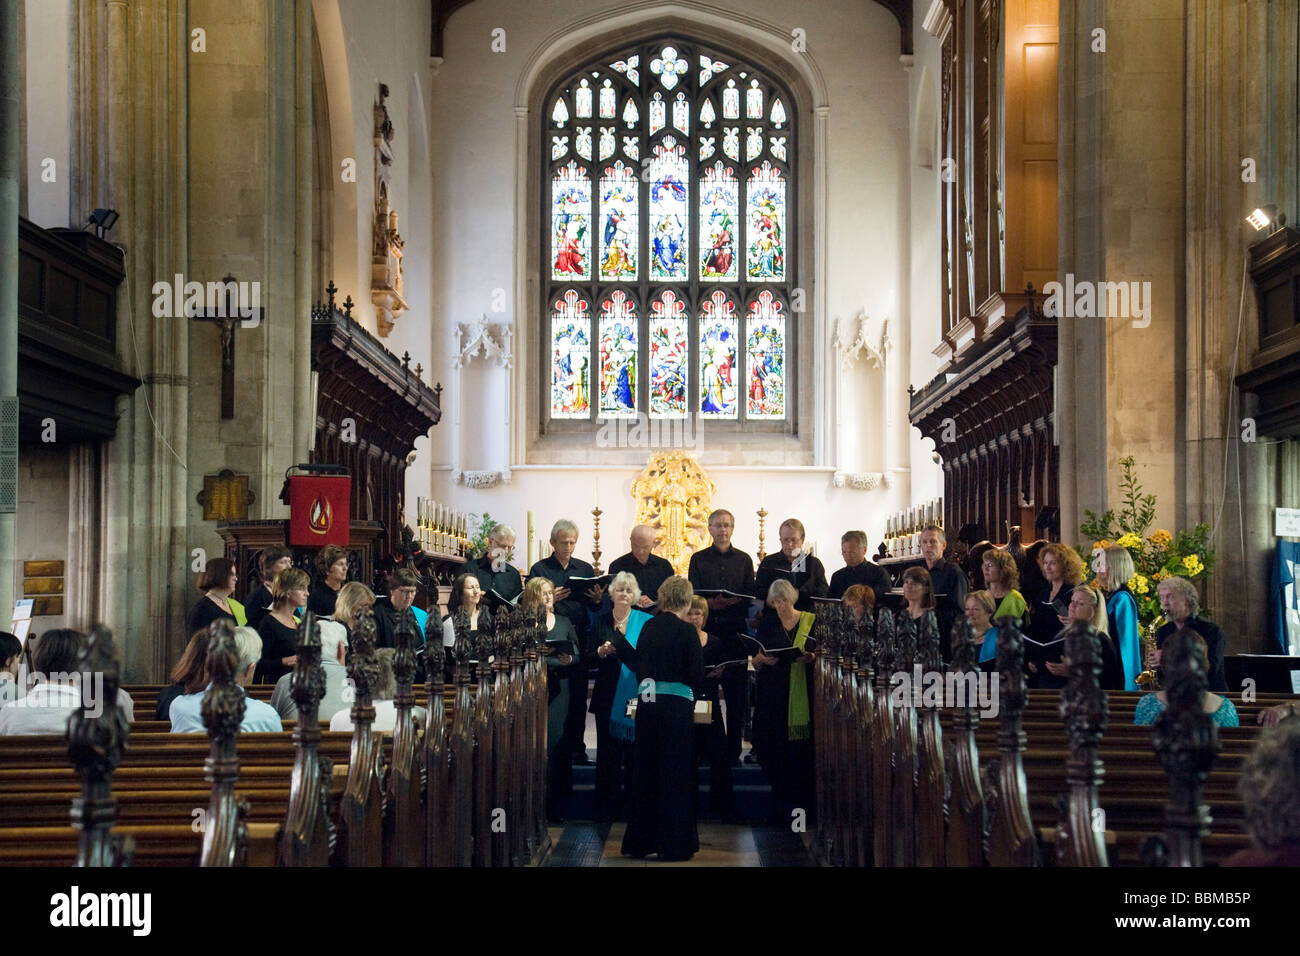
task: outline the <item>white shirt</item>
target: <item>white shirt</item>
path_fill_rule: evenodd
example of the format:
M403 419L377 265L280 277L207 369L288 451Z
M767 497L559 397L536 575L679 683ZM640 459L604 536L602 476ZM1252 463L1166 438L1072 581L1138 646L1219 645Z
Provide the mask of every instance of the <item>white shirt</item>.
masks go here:
M68 721L73 712L83 706L81 689L71 685L39 682L24 697L16 699L0 708L0 736L15 735L66 735ZM133 720L133 703L128 693L119 688L116 706L123 710L128 722ZM87 700L92 706L94 700Z
M376 714L371 726L374 731L391 733L395 729L396 716L395 703L391 700L376 700L372 702ZM351 732L354 728L349 708L337 712L330 721L329 731ZM414 706L412 712L417 727L421 727L427 722L425 708Z

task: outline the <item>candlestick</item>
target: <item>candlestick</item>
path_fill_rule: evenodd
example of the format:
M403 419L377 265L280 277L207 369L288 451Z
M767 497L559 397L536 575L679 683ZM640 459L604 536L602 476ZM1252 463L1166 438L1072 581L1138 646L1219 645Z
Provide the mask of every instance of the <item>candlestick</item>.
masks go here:
M758 557L760 562L766 557L765 544L765 519L769 512L761 506L756 513L759 519L759 536Z
M599 547L599 539L600 537L599 526L600 517L603 513L598 506L592 509L593 521L593 536L592 563L594 572L597 577L602 574L600 564L601 551Z

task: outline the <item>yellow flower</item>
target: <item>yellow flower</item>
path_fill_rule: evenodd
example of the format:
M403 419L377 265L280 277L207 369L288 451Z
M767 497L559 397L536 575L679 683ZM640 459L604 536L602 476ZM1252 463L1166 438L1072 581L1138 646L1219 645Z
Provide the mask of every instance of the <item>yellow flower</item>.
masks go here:
M1158 583L1159 582L1169 577L1169 573L1161 569L1152 575L1152 580Z
M1149 593L1149 582L1147 578L1140 574L1136 574L1127 582L1127 586L1131 592L1141 595L1145 595Z
M1189 576L1195 576L1201 573L1205 569L1199 558L1196 554L1186 555L1181 561Z
M1141 544L1141 537L1134 533L1128 532L1121 536L1116 543L1120 546L1129 549L1140 548Z
M1111 542L1105 539L1102 539L1094 544L1092 549L1094 552L1102 550L1110 546Z
M1161 529L1157 529L1150 537L1152 544L1166 549L1172 541L1172 536L1169 531Z

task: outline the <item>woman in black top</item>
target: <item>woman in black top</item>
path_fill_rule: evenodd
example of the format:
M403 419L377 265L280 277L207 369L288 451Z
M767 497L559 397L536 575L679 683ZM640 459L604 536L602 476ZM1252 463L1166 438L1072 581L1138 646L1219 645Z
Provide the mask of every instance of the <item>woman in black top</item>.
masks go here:
M701 645L705 674L704 682L695 690L697 699L711 701L711 723L695 725L695 766L698 771L701 755L708 760L710 775L710 810L725 822L735 822L733 789L726 729L721 715L719 687L724 671L734 668L743 673L748 667L747 655L738 636L713 634L706 630L709 609L707 600L701 596L694 596L687 620L695 629ZM740 719L740 715L728 713L729 719ZM699 779L696 772L692 778Z
M814 611L812 597L827 597L829 589L823 565L816 556L804 554L802 550L805 538L805 526L797 519L792 518L784 520L779 529L781 550L764 558L756 571L756 589L759 596L766 596L773 581L780 579L789 581L797 591L798 597L795 607L800 611Z
M609 726L622 665L613 643L615 636L625 636L634 614L641 615L643 620L649 619L649 615L634 608L642 595L636 578L629 572L619 572L610 583L609 592L612 608L597 617L594 625L596 650L584 664L585 669L597 668L597 675L588 710L594 715L597 743L594 813L597 822L610 821L626 813L624 796L630 789L633 769L633 744L614 735Z
M280 573L273 585L273 602L271 610L262 620L256 631L262 639L262 656L255 678L256 683L275 683L296 664L297 631L294 611L306 601L309 580L306 573L296 568L290 568Z
M695 809L695 782L692 772L694 689L704 678L703 656L696 630L687 623L693 591L687 579L676 575L667 579L657 592L660 612L642 628L635 649L622 635L615 634L613 643L620 659L636 672L640 692L636 717L635 769L631 811L622 846L622 854L641 858L656 853L660 861L688 860L699 848Z
M325 545L316 556L316 564L321 577L320 582L311 590L306 608L321 617L329 617L333 615L339 591L347 581L348 567L347 552L337 545Z
M1041 644L1048 644L1054 640L1068 622L1072 591L1082 583L1083 563L1072 548L1058 543L1047 543L1038 550L1038 564L1046 583L1035 592L1030 592L1030 621L1026 635ZM1036 685L1031 679L1031 686L1048 689L1058 689L1065 686L1066 678L1063 671L1058 675L1055 668L1048 668L1046 673L1038 672ZM1048 656L1058 661L1061 655L1053 653Z
M197 631L206 630L213 621L225 617L235 621L237 626L242 623L231 598L238 580L233 562L225 557L209 559L199 582L199 590L205 592L203 597L193 606L187 617L186 632L192 634Z
M269 611L273 598L270 585L280 572L292 566L292 555L289 549L283 546L273 545L264 549L260 555L259 562L262 583L246 596L244 604L248 625L255 629Z

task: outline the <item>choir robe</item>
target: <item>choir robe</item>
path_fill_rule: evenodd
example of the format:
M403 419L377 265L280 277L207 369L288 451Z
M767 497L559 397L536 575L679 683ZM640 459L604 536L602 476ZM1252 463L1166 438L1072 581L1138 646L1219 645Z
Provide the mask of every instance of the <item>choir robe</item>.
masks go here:
M274 684L291 669L282 664L282 658L297 655L297 633L296 628L287 627L269 614L262 619L257 630L262 639L262 656L253 682Z
M1032 596L1033 600L1030 606L1030 622L1025 631L1026 635L1041 643L1047 643L1055 639L1063 628L1058 615L1058 609L1052 606L1053 597L1050 583ZM1065 686L1067 679L1053 675L1045 671L1037 675L1036 687L1044 689L1059 689ZM1055 596L1056 601L1064 601L1068 604L1072 588L1067 584L1063 584Z
M726 589L740 594L753 595L757 593L752 559L748 554L731 546L724 552L712 546L692 554L688 568L688 579L695 589ZM739 759L743 743L743 733L749 709L750 684L748 674L742 669L732 667L722 681L722 690L727 700L729 717L727 724L728 755L733 762ZM710 632L722 635L735 635L745 633L748 627L749 602L741 601L730 607L710 609L708 627Z
M248 626L256 628L264 617L268 614L273 597L267 584L262 584L245 598L245 604Z
M734 816L734 795L726 726L723 719L720 703L720 678L710 679L706 677L695 691L696 700L709 700L712 705L711 723L695 725L695 766L697 770L701 756L709 762L711 811L726 821ZM721 635L706 631L707 641L701 648L706 675L711 668L723 663L747 658L747 653L738 635ZM748 676L748 664L734 665L723 671ZM729 719L740 719L740 714L734 714ZM693 779L699 779L697 771Z
M756 695L753 729L754 752L772 785L777 817L788 826L788 810L794 807L811 808L813 798L813 726L808 739L791 741L788 734L790 679L792 667L803 667L811 705L813 690L812 667L807 663L793 663L794 655L779 655L775 664L756 668ZM793 645L799 624L789 630L785 628L775 610L766 608L759 619L758 641L771 650Z
M846 590L851 586L860 584L870 587L878 599L893 589L892 579L887 571L879 566L865 560L859 564L851 567L847 566L836 571L830 579L828 596L837 599L842 598Z
M629 817L621 852L637 858L656 852L661 861L689 859L699 848L695 809L696 785L692 772L694 704L684 697L660 691L651 701L642 696L637 706L633 788ZM638 685L649 678L658 684L677 683L693 688L701 685L704 673L702 649L695 629L672 613L661 612L643 626L635 649L620 635L615 634L614 643L621 661L636 673Z
M571 752L585 751L583 740L587 702L587 672L576 666L566 672L565 687L569 694L568 708L563 727L564 741ZM554 602L554 613L568 619L572 625L575 641L575 659L591 653L588 608L593 606L584 593L572 592L566 600ZM530 578L539 576L549 579L555 588L568 587L571 577L596 577L591 565L574 557L564 566L552 555L535 563L530 570Z
M522 593L523 585L519 570L508 563L502 571L494 572L491 567L491 560L486 554L467 562L464 573L475 575L483 592L495 591L502 597L508 600L514 600Z
M657 600L658 589L662 583L675 573L671 563L658 555L650 554L644 565L630 552L612 561L608 569L611 576L623 572L631 573L636 579L641 593L653 602Z
M332 617L339 591L322 582L317 584L310 592L307 609L319 617Z
M1123 690L1139 690L1136 679L1144 669L1141 650L1139 615L1136 600L1126 586L1122 586L1106 597L1109 630L1118 646L1125 680Z
M798 611L814 612L813 597L826 597L829 590L823 565L816 556L810 555L806 557L805 571L790 575L777 572L790 572L792 562L782 551L766 556L760 564L756 576L756 595L765 600L773 582L779 578L786 578L800 594L795 606Z
M588 665L595 668L597 674L589 706L596 726L597 748L594 801L594 814L597 821L613 819L626 813L626 794L630 792L633 768L633 744L613 736L610 730L610 720L621 670L622 662L616 654L600 658L594 649L588 658ZM607 611L596 618L594 645L597 649L607 642L613 644L616 634L612 611Z

